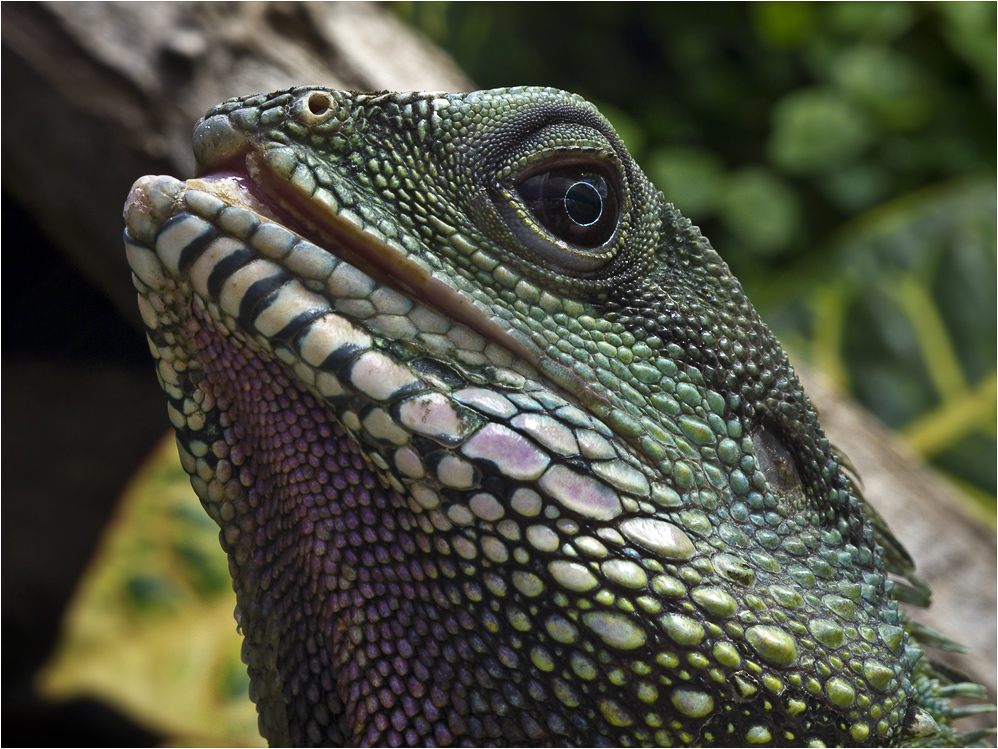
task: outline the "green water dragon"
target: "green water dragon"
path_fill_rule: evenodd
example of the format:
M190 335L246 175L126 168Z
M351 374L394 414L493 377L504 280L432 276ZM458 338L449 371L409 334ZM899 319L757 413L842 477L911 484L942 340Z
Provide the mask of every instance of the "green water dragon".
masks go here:
M126 249L184 467L228 554L260 731L272 744L416 746L943 745L980 741L985 734L959 734L951 722L985 707L952 704L953 697L983 698L983 690L930 661L923 646L942 640L907 621L896 600L928 601L911 559L859 493L845 460L828 442L786 356L709 243L643 175L608 122L585 99L549 88L517 88L471 93L351 93L306 87L226 101L208 112L194 130L197 178L143 177L126 203Z

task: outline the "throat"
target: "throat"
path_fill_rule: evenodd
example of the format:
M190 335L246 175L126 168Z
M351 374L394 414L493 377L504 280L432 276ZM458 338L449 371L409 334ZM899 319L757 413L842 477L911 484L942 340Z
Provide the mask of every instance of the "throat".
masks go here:
M485 703L485 692L469 686L492 677L483 672L474 677L472 664L490 650L472 613L459 606L458 566L438 557L431 524L385 483L346 429L335 420L327 405L302 386L284 365L259 351L193 305L190 347L204 374L197 395L212 416L205 428L214 436L208 450L227 466L215 475L226 478L221 499L210 491L201 499L220 524L238 596L238 619L250 647L249 672L260 708L262 732L273 743L316 745L336 736L340 745L424 745L432 739L443 745L468 732L502 737L504 728L493 715L475 719L472 727L462 715L473 701ZM434 715L452 716L431 726L424 718ZM460 631L457 647L447 644Z
M193 305L193 358L205 372L197 394L208 408L209 453L219 460L214 476L224 482L221 495L211 490L201 501L220 524L222 545L228 553L237 597L239 622L250 647L249 673L260 709L262 731L272 743L312 744L340 732L342 742L354 742L343 733L345 715L351 700L342 666L352 661L358 645L355 628L365 609L380 610L387 594L376 557L390 559L389 547L376 546L397 527L396 513L408 511L396 493L385 490L359 448L325 405L294 379L285 366L247 344ZM313 716L308 722L280 717L288 713ZM200 450L194 443L187 448L194 454Z

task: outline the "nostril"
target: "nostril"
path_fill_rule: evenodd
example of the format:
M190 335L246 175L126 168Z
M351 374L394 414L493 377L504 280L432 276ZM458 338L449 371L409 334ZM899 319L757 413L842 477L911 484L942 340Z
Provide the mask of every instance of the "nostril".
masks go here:
M193 133L192 144L195 157L198 165L197 170L198 175L202 175L236 158L247 146L247 134L236 126L229 117L223 114L215 114L198 122Z
M326 113L330 107L329 97L325 94L317 92L310 95L307 101L307 105L310 112L314 115L318 116Z

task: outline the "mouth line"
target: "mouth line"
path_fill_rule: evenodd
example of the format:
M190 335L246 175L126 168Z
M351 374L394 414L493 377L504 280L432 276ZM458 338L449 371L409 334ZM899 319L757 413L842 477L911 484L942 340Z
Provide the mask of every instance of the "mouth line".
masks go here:
M415 301L430 306L448 318L469 328L535 366L546 357L526 336L513 334L491 318L467 297L436 277L426 265L416 261L398 246L340 216L332 209L307 195L276 173L264 152L249 150L228 163L204 172L187 181L191 187L212 194L227 203L248 209L266 220L287 228L383 285L406 295Z
M400 246L339 215L335 206L331 206L298 188L275 169L267 152L247 145L234 158L214 166L189 182L234 205L239 205L291 230L369 277L378 284L384 285L434 309L445 317L468 328L539 370L557 386L597 414L604 415L612 409L604 395L573 370L550 357L528 335L504 325L451 285L437 277L424 263L415 260Z

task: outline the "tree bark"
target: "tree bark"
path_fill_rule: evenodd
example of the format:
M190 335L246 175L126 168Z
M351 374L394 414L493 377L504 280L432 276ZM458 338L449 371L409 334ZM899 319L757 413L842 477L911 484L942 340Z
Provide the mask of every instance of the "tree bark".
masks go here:
M139 328L139 318L121 243L123 201L133 180L145 174L191 175L193 167L189 136L194 122L212 105L230 97L313 83L355 90L470 90L471 84L449 57L395 19L384 7L363 3L272 3L228 4L169 2L165 3L4 3L1 9L4 70L3 187L36 221L69 258ZM995 533L968 513L954 491L867 415L807 376L807 388L821 411L829 438L853 459L866 485L866 495L908 547L934 591L934 608L912 615L971 647L972 656L958 657L955 665L995 692Z

